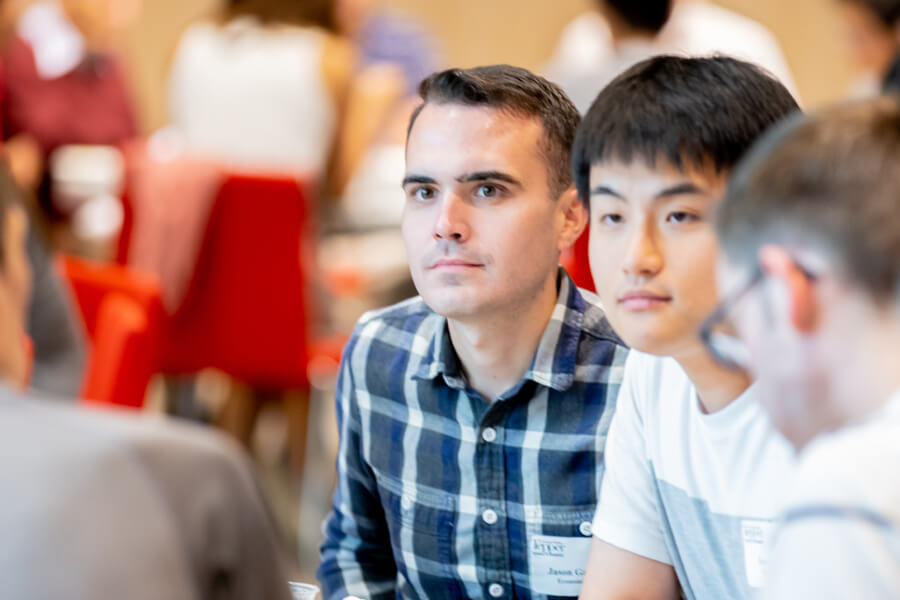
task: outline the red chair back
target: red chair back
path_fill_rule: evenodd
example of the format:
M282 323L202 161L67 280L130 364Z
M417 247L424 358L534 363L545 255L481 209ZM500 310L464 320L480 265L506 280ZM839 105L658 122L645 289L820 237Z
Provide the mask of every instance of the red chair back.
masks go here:
M309 334L304 257L309 256L304 247L310 242L311 207L305 189L293 178L233 175L226 178L219 191L212 210L192 279L183 302L168 321L162 358L164 371L171 373L193 373L205 368L216 368L257 388L287 389L307 386L308 340Z
M150 378L158 371L163 315L160 287L155 277L117 265L94 263L72 257L61 257L59 261L60 270L72 288L91 342L91 349L81 395L89 401L135 407L142 407Z
M592 292L596 291L595 285L593 279L590 269L589 258L589 227L587 227L577 240L573 247L564 256L561 262L568 272L577 286Z

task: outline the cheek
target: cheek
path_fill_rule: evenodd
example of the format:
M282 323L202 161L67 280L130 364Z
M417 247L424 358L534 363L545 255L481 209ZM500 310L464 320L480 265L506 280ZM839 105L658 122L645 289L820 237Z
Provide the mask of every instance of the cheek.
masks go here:
M592 225L589 240L589 262L591 272L598 294L604 302L608 300L607 296L614 295L616 290L616 279L621 276L623 259L621 243L611 236L598 233Z

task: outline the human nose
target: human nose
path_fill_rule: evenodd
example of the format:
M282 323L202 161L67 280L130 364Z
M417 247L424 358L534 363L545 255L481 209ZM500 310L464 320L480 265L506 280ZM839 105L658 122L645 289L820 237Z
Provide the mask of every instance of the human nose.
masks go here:
M623 270L629 275L643 277L651 277L659 273L663 266L663 257L658 242L656 233L651 223L643 223L634 233L630 242L623 266Z
M465 201L455 194L451 193L446 195L439 204L433 232L434 238L450 241L463 242L467 240L471 232L468 220L468 211Z

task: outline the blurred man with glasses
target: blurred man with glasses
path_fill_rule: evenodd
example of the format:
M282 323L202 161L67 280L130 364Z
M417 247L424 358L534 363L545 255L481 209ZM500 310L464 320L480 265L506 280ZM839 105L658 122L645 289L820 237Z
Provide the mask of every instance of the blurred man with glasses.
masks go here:
M776 426L799 452L799 461L777 529L766 598L900 598L900 264L900 104L896 98L883 98L792 120L766 138L739 169L718 213L716 228L725 257L720 266L719 288L730 294L703 328L712 353L725 364L746 369L759 378L760 398ZM743 344L727 332L738 332Z
M732 168L763 131L798 107L785 87L753 65L725 57L694 59L662 56L637 64L601 91L580 126L573 149L573 171L579 195L590 207L590 253L592 274L611 325L631 348L606 447L606 469L593 530L594 540L582 594L586 598L678 598L679 586L685 598L744 598L763 582L767 531L776 512L775 494L787 481L791 450L766 419L748 375L725 368L710 357L697 332L716 304L716 267L719 251L712 220Z

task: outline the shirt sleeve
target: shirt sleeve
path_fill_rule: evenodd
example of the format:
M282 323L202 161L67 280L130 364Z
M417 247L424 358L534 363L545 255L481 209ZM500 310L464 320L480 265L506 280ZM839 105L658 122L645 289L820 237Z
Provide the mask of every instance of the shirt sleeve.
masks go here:
M647 450L645 424L641 413L640 384L648 375L637 353L632 352L626 362L625 371L605 449L605 472L593 525L594 536L607 543L632 553L667 564L672 564L661 526L655 479Z
M835 599L844 598L894 598L900 588L900 570L897 565L900 558L900 536L895 529L880 526L878 522L861 514L845 513L835 510L815 516L812 511L807 517L785 523L777 535L768 570L768 582L764 597L771 600L785 600L799 598Z
M340 439L337 463L337 482L332 509L323 527L325 539L321 549L321 562L317 575L325 600L340 600L349 595L370 599L379 598L390 599L395 597L397 569L393 556L387 523L377 491L375 478L363 455L364 440L360 423L360 411L351 363L357 340L351 340L345 351L340 370L336 393L336 409Z

